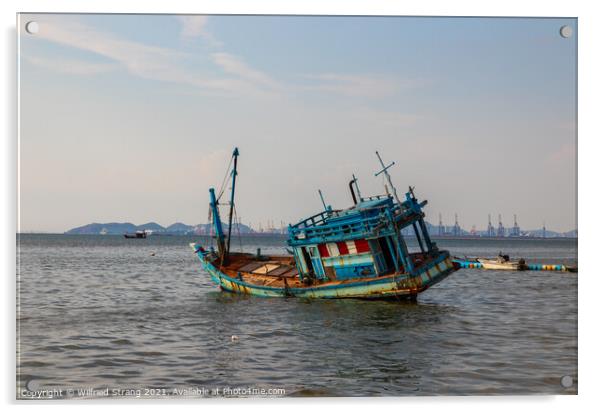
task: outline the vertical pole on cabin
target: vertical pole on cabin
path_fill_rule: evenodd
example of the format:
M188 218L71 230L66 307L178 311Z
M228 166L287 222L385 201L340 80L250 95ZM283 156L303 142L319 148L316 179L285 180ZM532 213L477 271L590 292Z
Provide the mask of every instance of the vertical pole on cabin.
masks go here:
M392 239L393 238L395 249L395 261L399 261L404 268L406 272L411 272L413 269L413 264L410 258L405 241L395 222L390 210L386 209L386 214L390 224L393 228L394 232Z
M228 255L230 250L230 243L231 235L234 204L235 186L236 182L237 170L237 158L239 154L238 148L236 147L233 152L234 164L232 172L232 185L230 202L229 221L227 242L226 255Z
M386 236L388 237L385 237L387 245L388 248L392 258L393 258L394 263L395 271L398 272L400 268L399 264L399 260L397 258L398 254L399 255L396 251L396 250L392 244L390 237Z
M328 209L325 202L323 195L321 190L320 189L318 190L320 197L321 201L323 205L325 211L329 210Z
M390 216L388 216L395 230L395 236L394 240L397 245L397 250L404 266L405 270L408 272L413 272L413 264L407 248L407 246L394 218ZM396 189L392 182L391 178L387 170L396 163L394 162L387 166L386 167L378 151L375 152L383 169L375 174L375 177L382 173L384 173L387 180L400 209L402 208L402 204L398 197Z
M360 202L362 201L362 199L358 183L358 179L356 178L354 174L352 174L353 180L354 181L357 192L357 195Z
M420 234L418 227L416 224L416 222L413 222L412 225L418 242L421 252L424 253L425 251L425 249Z
M352 179L349 183L349 187L352 197L355 206L358 202L353 188L354 180Z
M430 236L427 230L426 226L424 222L424 219L420 219L419 222L420 227L422 231L423 236L426 243L427 249L430 252L432 249L432 242L430 238Z
M220 257L223 257L224 251L224 236L220 217L216 199L214 187L209 189L210 197L210 205L213 217L213 221L215 233L217 241L218 250Z
M424 215L420 206L414 194L413 187L409 186L409 192L408 201L412 202L412 207L418 211L421 215L421 217L418 221L424 240L426 244L426 249L429 253L432 249L432 242L423 219ZM418 230L414 227L414 228L418 236Z

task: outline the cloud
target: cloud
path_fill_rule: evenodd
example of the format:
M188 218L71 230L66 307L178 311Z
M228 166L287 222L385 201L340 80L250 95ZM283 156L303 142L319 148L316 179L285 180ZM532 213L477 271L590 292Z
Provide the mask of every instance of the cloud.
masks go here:
M227 73L232 74L247 80L270 87L277 87L276 82L272 80L269 76L264 73L252 68L239 58L231 54L223 52L211 54L212 61L223 69Z
M382 98L396 94L401 89L405 87L413 86L414 82L400 80L389 76L369 74L324 73L322 74L306 75L305 78L313 80L318 83L314 85L308 86L308 88L342 95L352 97Z
M112 34L95 29L72 18L64 18L60 19L49 17L41 22L40 33L33 38L49 41L87 51L103 56L121 65L131 74L142 78L190 85L211 92L219 92L231 94L251 94L258 96L270 94L265 88L273 83L268 76L246 65L242 60L225 53L217 53L211 60L221 68L225 74L234 76L218 76L205 74L197 70L187 70L182 63L187 59L192 59L196 56L174 50L122 39ZM192 35L201 31L204 26L200 23L203 19L186 20L186 33ZM80 64L80 73L96 74L100 68L91 66L85 68ZM57 57L53 67L58 70L66 70L66 64L56 63L61 60ZM35 60L31 62L40 65L50 65L49 61ZM207 17L201 16L189 16L194 17Z
M117 66L111 63L93 63L75 59L50 59L38 57L24 56L25 59L31 63L42 68L61 73L79 75L94 75L109 72L115 70Z
M217 40L207 28L208 24L208 16L196 15L192 15L190 16L176 16L177 20L181 23L181 30L180 34L182 38L188 39L201 38L205 40L211 47L221 47L222 43Z
M40 23L40 32L31 39L44 40L91 52L111 60L108 64L87 63L83 61L69 61L57 56L52 59L28 59L31 63L61 72L85 75L92 75L123 67L130 74L141 78L187 85L211 94L262 97L269 97L286 93L293 95L302 90L329 93L345 97L356 97L377 99L395 95L403 88L415 86L416 82L375 74L356 74L332 73L310 74L298 77L296 82L281 83L266 73L251 66L240 57L222 50L216 51L208 54L209 61L219 68L222 73L217 75L198 68L190 68L190 62L198 61L200 56L177 50L142 43L121 38L114 34L99 30L83 23L75 17L46 16ZM176 16L181 24L181 36L190 39L201 37L209 41L212 47L221 49L219 42L215 41L207 28L208 16Z
M175 16L181 22L182 26L181 35L184 37L194 37L206 35L205 27L208 19L207 16Z
M40 33L35 37L37 38L92 52L105 57L123 65L130 73L142 77L160 80L179 81L179 70L170 62L182 57L182 54L168 49L146 45L121 39L111 34L99 31L73 20L61 19L44 21L41 25Z

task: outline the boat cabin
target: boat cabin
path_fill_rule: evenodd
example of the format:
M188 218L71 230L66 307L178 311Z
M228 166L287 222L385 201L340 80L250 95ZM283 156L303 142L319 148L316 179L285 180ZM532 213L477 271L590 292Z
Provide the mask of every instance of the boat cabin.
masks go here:
M403 273L414 274L416 267L426 260L428 256L437 251L437 247L431 240L426 227L422 210L427 201L419 203L411 190L407 193L405 201L398 203L393 196L387 195L356 199L352 188L352 195L356 203L350 208L336 211L328 207L322 212L289 226L287 243L292 248L300 277L318 280L342 280L354 278L369 278L394 273ZM411 254L400 230L410 225L413 229L420 251Z

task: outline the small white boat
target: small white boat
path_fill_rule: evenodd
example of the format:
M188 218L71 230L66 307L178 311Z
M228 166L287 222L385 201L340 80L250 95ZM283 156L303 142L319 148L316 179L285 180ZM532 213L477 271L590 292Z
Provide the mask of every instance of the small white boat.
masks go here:
M484 269L497 270L514 270L516 271L525 269L525 264L524 260L515 261L511 261L508 255L504 255L500 254L495 259L481 258L477 258L477 261L482 264Z

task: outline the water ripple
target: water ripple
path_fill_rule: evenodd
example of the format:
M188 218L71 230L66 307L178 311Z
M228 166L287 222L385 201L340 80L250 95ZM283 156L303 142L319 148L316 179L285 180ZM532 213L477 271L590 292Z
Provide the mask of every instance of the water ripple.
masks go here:
M187 243L195 239L183 237L153 237L135 244L121 237L21 235L18 365L18 386L97 388L114 385L126 389L230 386L284 388L288 396L308 397L321 396L471 394L575 394L577 390L577 276L573 274L536 272L494 272L462 270L420 296L418 303L347 300L318 301L297 299L262 299L218 292L200 268ZM495 255L501 249L514 255L551 262L568 262L576 258L576 242L469 241L440 240L439 245L461 255ZM265 238L246 241L244 249L280 252L282 240ZM561 376L571 375L575 384L567 390L560 385Z

